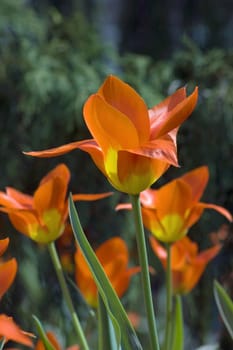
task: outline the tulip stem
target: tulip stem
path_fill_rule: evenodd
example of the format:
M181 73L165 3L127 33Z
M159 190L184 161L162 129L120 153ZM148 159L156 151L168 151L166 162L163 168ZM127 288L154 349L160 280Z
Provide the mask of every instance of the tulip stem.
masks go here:
M171 244L167 243L169 244L166 244L167 257L166 264L166 324L165 333L164 346L164 350L170 350L171 341L172 323L172 280L171 259Z
M141 269L142 287L143 291L146 310L148 325L149 336L151 345L151 349L156 350L160 350L159 344L156 323L154 311L150 281L148 260L144 229L142 219L141 209L139 195L131 195L131 200L133 209L134 217L136 228L136 236L139 259Z
M55 269L57 276L61 289L72 319L74 328L77 334L78 338L79 344L82 350L89 350L89 346L88 345L77 314L74 308L73 302L67 285L59 258L54 242L52 242L48 244L48 249Z

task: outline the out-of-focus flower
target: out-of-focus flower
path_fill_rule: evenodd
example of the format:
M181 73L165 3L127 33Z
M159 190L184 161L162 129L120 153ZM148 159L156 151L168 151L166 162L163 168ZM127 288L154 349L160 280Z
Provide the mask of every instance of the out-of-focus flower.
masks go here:
M141 267L128 267L129 257L128 250L126 244L122 239L118 237L114 237L101 244L96 250L95 253L118 296L122 297L127 290L130 282L131 276L139 272ZM82 254L80 249L77 249L75 256L75 267L76 265L75 277L77 285L85 299L91 306L96 307L97 305L97 295L98 297L97 287L85 259Z
M9 288L13 282L17 271L17 263L15 258L12 258L7 261L4 261L0 260L0 300L2 297ZM9 242L9 238L5 238L5 239L0 240L0 258L3 253L4 253L8 246Z
M185 88L180 89L160 103L149 110L140 95L130 86L114 76L109 76L104 82L97 92L89 97L84 106L84 116L86 124L94 139L75 142L52 149L39 152L25 152L26 154L39 157L48 157L57 156L71 151L78 148L90 154L95 164L102 172L116 189L131 194L138 194L147 188L159 178L171 164L177 166L176 134L179 126L192 112L196 105L198 94L197 87L192 94L187 97Z
M0 340L4 340L4 343L11 340L16 342L27 346L32 347L33 345L31 338L32 337L34 337L34 335L30 333L22 331L14 321L12 318L4 314L0 314Z
M70 172L66 165L60 164L47 174L41 181L33 196L27 195L10 187L6 187L6 192L0 192L0 210L7 213L11 222L18 231L26 235L38 243L48 243L57 239L63 233L68 213L67 191L70 178ZM110 193L105 193L103 194L79 194L73 195L73 200L96 200L110 195Z
M17 342L24 345L32 347L33 344L31 338L33 335L25 332L20 329L17 325L12 318L4 314L0 314L0 342L2 339L5 343L10 340ZM17 271L17 263L15 257L5 262L0 259L0 300L7 291L13 282ZM9 237L4 239L0 240L0 258L7 248L9 243Z
M219 244L212 247L199 253L197 243L193 242L186 236L174 243L171 247L171 267L172 271L173 293L178 294L184 294L189 292L195 287L204 271L208 262L214 258L218 253L222 246ZM152 236L150 238L150 243L153 251L157 255L161 262L164 268L166 268L167 258L167 252L165 248Z
M46 335L48 339L53 346L55 350L62 350L62 348L59 343L55 335L51 332L47 332ZM46 350L46 349L42 341L43 340L39 340L36 345L35 348L35 350ZM78 345L74 345L67 348L65 349L68 350L78 350L80 349Z
M189 228L197 222L205 209L213 209L215 210L224 216L230 221L232 221L232 215L223 207L213 204L201 202L199 201L207 185L209 177L209 172L207 166L203 166L193 170L157 189L147 189L140 194L140 200L142 207L142 212L143 222L146 228L160 241L169 243L177 241L187 234ZM132 207L128 204L119 204L116 209L129 209Z

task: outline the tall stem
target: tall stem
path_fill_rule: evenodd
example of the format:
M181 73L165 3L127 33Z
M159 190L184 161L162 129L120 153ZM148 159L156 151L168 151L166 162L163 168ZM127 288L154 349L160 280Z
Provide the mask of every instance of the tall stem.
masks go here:
M165 333L164 346L164 350L170 350L171 341L172 323L172 280L171 259L171 244L167 244L166 247L167 254L166 273L166 324Z
M78 338L79 344L82 350L89 350L89 348L79 320L72 301L69 290L66 283L62 268L56 249L54 242L52 242L48 244L48 249L55 269L57 276L61 289L72 319L74 328L77 334Z
M151 347L152 350L159 350L159 344L156 323L152 298L151 286L150 281L148 261L146 245L145 236L142 219L139 195L131 195L131 199L133 208L134 217L136 228L136 235L137 245L141 270L142 285L147 316L147 317Z

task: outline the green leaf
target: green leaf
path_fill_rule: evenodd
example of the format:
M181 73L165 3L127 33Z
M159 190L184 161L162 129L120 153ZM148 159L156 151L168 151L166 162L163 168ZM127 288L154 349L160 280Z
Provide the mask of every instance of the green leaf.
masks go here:
M183 350L183 341L184 337L183 330L183 319L182 302L181 298L178 294L175 299L175 314L173 320L172 339L172 343L171 341L172 346L172 350Z
M214 281L214 294L216 303L221 316L226 327L229 333L233 340L233 302L227 293L221 285L216 281Z
M35 322L37 330L39 334L39 336L42 341L44 345L46 350L56 350L49 340L45 332L41 323L38 318L34 315L32 316Z
M116 340L115 334L111 320L107 312L107 310L99 293L98 296L98 349L101 350L106 349L117 350L118 346Z
M140 350L142 349L141 345L133 328L121 303L117 295L105 273L93 250L88 241L84 233L76 210L71 195L69 197L69 212L71 224L73 229L74 235L86 260L89 267L92 272L97 287L112 323L115 333L118 350L122 344L125 350Z

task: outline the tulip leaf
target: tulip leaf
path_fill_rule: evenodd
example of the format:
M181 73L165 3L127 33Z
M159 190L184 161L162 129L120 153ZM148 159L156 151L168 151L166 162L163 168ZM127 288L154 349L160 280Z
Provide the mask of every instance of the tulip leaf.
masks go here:
M173 321L172 338L172 343L171 341L172 346L172 350L183 350L183 341L184 337L183 332L183 319L182 302L181 298L178 294L175 299L175 309Z
M38 318L34 315L32 316L35 322L38 333L40 338L43 343L46 350L56 350L49 340L45 332L41 323Z
M112 323L116 338L117 346L120 350L122 345L125 350L140 350L142 349L141 345L133 328L121 303L116 293L111 284L94 252L87 239L83 230L76 210L71 195L69 197L69 211L70 219L75 238L82 252L91 271L97 287Z
M98 349L101 350L106 349L117 350L118 346L116 340L115 334L111 320L108 314L104 303L99 293L98 296Z
M229 333L233 340L233 302L227 293L221 285L216 281L214 281L214 294L216 303L220 314L227 329Z
M0 350L3 350L4 344L5 346L5 342L4 337L3 339L0 343Z

